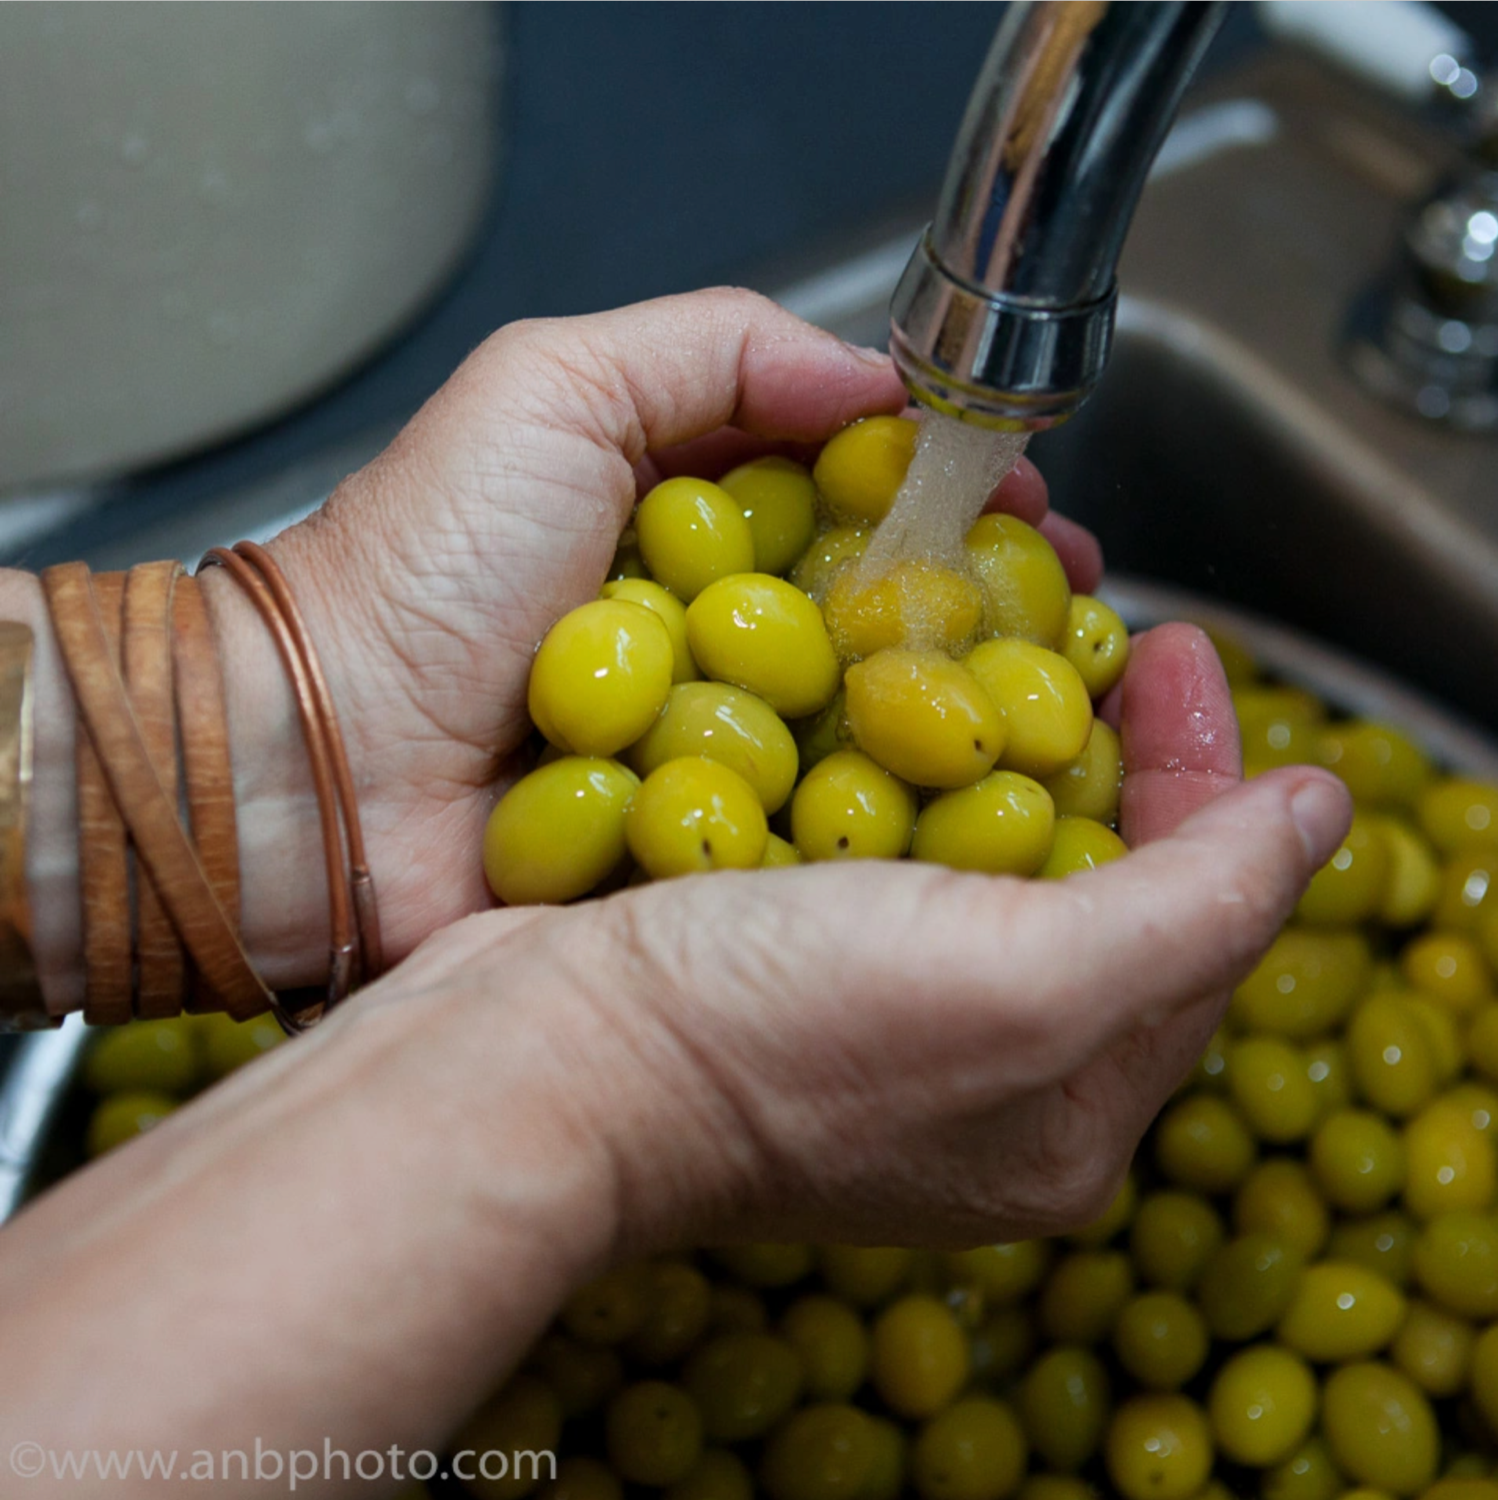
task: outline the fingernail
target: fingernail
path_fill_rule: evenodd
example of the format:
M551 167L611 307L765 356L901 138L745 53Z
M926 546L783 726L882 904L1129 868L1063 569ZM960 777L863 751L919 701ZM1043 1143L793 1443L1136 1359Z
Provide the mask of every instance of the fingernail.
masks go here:
M1350 800L1344 788L1330 777L1317 776L1304 781L1291 796L1289 807L1291 815L1314 867L1319 868L1330 858L1346 835L1350 818Z
M860 346L843 340L845 349L863 363L881 368L887 368L890 363L890 357L886 352L876 348L865 346Z

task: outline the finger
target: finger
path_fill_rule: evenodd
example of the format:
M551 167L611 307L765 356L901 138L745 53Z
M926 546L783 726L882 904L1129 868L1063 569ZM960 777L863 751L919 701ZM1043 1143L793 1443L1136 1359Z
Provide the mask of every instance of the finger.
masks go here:
M818 442L859 415L903 409L906 393L887 356L856 348L808 324L759 295L738 289L717 289L661 299L587 317L511 324L479 351L473 376L481 382L487 363L534 354L535 382L512 398L547 423L562 422L636 462L648 451L668 448L730 426L763 438Z
M1118 699L1124 770L1119 822L1123 836L1132 849L1172 832L1191 813L1241 780L1239 735L1229 687L1214 648L1204 632L1191 625L1172 622L1135 637Z
M1048 485L1033 461L1022 455L983 506L983 513L998 512L1014 516L1032 526L1040 526L1047 516L1049 508Z
M1232 987L1249 971L1291 913L1311 876L1335 850L1349 825L1350 803L1345 787L1327 772L1290 767L1213 796L1178 824L1119 861L1060 884L1047 900L1035 900L1034 941L1068 953L1056 1005L1077 1022L1078 1044L1090 1050L1140 1024L1156 1025L1203 997Z
M699 438L647 453L635 466L637 492L642 496L663 479L685 475L717 481L732 468L762 457L775 456L791 459L809 468L814 464L819 450L819 445L767 439L731 428L723 428Z
M1103 576L1104 564L1101 546L1090 531L1069 519L1051 511L1044 518L1038 528L1051 544L1062 563L1074 592L1090 594L1096 590Z

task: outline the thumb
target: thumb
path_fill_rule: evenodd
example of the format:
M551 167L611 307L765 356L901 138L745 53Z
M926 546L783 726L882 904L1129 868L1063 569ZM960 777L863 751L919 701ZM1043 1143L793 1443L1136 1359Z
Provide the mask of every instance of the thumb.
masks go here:
M1017 964L1040 965L1049 954L1054 977L1046 995L1074 1024L1057 1027L1080 1059L1128 1031L1161 1023L1202 997L1231 988L1253 967L1292 912L1311 877L1335 851L1349 825L1352 804L1344 786L1328 773L1301 767L1272 772L1217 796L1163 837L1096 871L1081 874L1034 894L1032 920L1024 924ZM1053 955L1064 952L1067 962L1057 971Z

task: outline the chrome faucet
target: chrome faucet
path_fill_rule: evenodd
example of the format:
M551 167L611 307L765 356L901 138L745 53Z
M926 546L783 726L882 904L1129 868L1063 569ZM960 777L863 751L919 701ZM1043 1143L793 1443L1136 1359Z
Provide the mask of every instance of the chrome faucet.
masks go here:
M1092 0L1029 0L1009 6L969 100L935 213L891 301L891 353L915 400L971 423L1013 430L1041 430L1066 420L1091 393L1108 362L1117 296L1115 270L1140 191L1189 80L1223 15L1223 0L1167 0L1163 3L1096 3Z

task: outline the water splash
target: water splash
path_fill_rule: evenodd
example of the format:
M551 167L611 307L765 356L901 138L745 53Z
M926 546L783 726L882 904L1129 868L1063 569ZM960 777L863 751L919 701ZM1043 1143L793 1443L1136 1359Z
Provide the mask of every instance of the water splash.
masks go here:
M995 431L927 411L923 416L917 446L903 484L871 540L863 562L862 577L872 581L901 561L925 560L963 567L963 541L991 494L1023 454L1030 434Z

